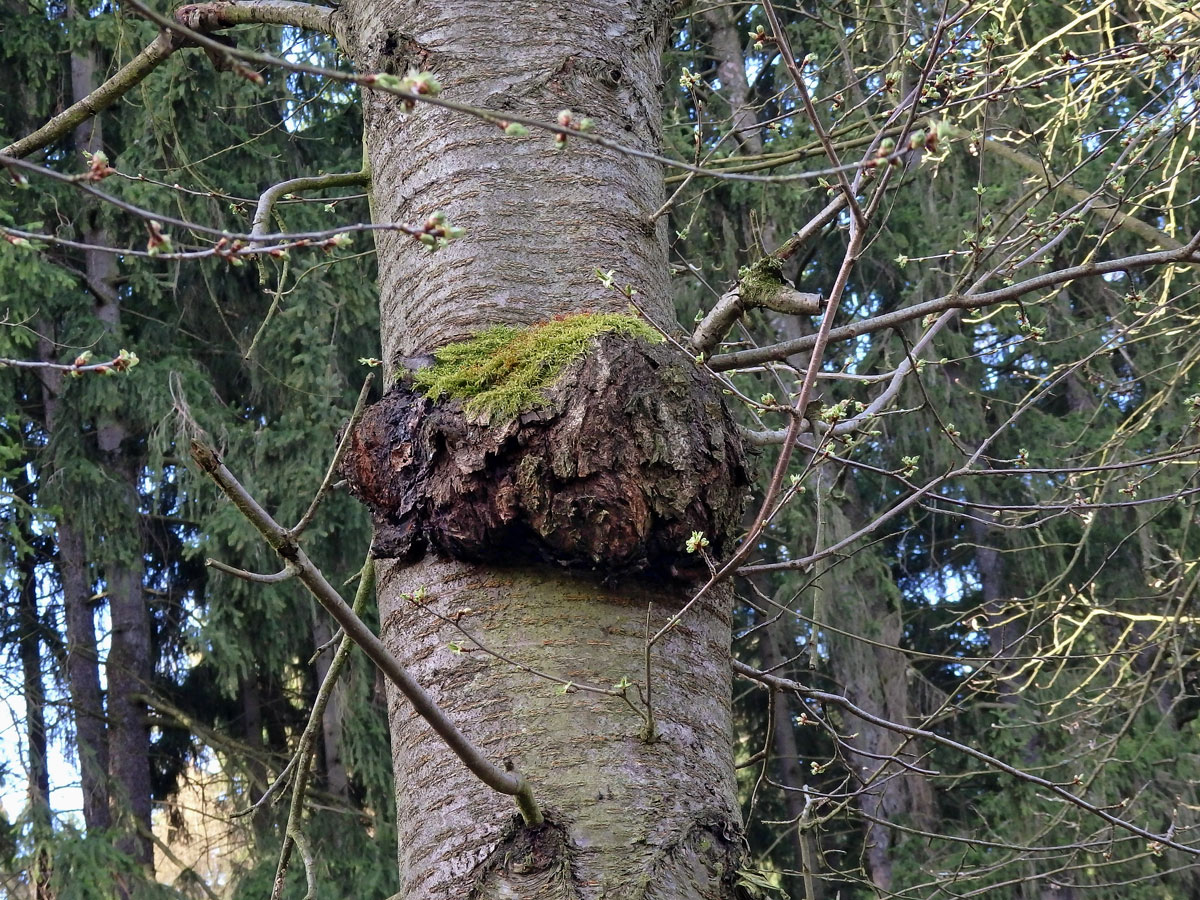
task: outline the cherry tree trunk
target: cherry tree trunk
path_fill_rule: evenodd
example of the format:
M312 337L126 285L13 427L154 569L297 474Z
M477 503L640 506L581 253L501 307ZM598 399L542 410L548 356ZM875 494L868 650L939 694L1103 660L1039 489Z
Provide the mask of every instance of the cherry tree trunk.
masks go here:
M729 666L730 596L724 587L709 592L652 648L646 679L646 638L680 612L701 582L669 561L671 544L686 563L678 530L691 514L737 518L744 477L733 428L717 394L686 357L662 345L644 350L608 337L562 378L550 409L492 429L465 422L453 438L437 431L438 446L455 446L461 479L437 488L478 508L462 519L504 525L443 540L418 534L420 548L380 561L378 587L383 638L470 737L498 762L510 764L529 778L548 823L538 830L521 826L511 800L477 782L397 693L390 698L402 897L732 898L743 846L733 767ZM366 90L363 109L375 221L419 224L438 209L467 235L434 254L403 233L377 235L384 354L389 370L494 324L527 325L579 312L627 312L628 300L594 276L612 270L617 285L632 284L651 319L671 321L659 164L570 138L560 151L548 132L509 136L494 124L423 104L407 114L398 98ZM568 0L498 3L493 0L346 0L338 14L344 45L362 72L431 71L448 99L553 122L565 108L595 121L596 133L641 150L658 151L661 114L660 60L672 4L663 0ZM423 415L453 415L424 400L402 397L372 420L384 432L406 415L417 430ZM669 527L654 509L672 505L688 511ZM578 689L625 684L627 699ZM392 461L411 446L394 437ZM405 477L400 468L374 477Z

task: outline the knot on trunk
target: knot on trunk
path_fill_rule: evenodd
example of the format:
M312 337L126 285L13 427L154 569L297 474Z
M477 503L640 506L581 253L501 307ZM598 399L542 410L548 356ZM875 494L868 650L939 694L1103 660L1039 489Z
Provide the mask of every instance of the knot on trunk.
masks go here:
M749 481L737 429L718 394L690 360L664 344L652 344L627 334L605 333L590 340L582 356L567 364L542 394L538 406L499 423L483 424L457 399L430 400L408 380L399 383L362 415L341 466L353 493L372 510L376 531L376 556L415 559L431 549L449 557L492 564L550 563L612 577L640 572L653 577L693 580L708 575L703 559L686 549L693 532L703 532L714 555L725 553L736 534Z

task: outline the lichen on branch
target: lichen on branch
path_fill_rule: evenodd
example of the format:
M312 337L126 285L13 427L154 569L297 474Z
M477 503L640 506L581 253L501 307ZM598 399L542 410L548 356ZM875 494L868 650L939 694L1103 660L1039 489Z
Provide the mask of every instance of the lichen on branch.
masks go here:
M520 413L548 405L547 391L559 377L566 366L582 357L598 335L612 333L640 338L652 343L662 342L661 336L635 315L623 314L581 314L553 318L526 328L499 325L486 329L466 340L449 344L436 351L434 365L411 374L414 386L429 399L462 400L464 412L476 423L502 424Z

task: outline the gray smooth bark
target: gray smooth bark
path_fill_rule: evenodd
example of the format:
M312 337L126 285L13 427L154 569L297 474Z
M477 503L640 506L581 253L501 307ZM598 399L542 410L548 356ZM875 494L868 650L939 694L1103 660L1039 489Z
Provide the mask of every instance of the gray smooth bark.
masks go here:
M732 764L729 655L729 594L715 590L654 648L651 675L659 741L641 740L642 717L617 697L568 691L479 651L445 616L500 654L577 683L643 682L647 614L653 633L687 600L689 588L632 577L610 586L546 569L492 567L430 557L409 566L384 560L378 577L383 639L468 735L496 759L508 760L531 780L549 823L537 837L515 825L511 801L482 787L394 691L389 708L396 779L402 897L721 898L732 896L732 861L740 856L740 823ZM625 312L626 298L597 282L593 269L614 270L618 284L633 283L645 308L660 322L670 321L664 223L645 224L663 200L662 174L657 165L572 140L559 152L547 132L507 138L496 126L427 106L405 116L394 97L365 92L364 117L376 220L418 223L439 208L468 235L435 255L400 233L378 235L383 350L389 366L496 323L529 324L570 312ZM430 70L453 99L553 122L562 108L594 120L600 133L641 149L658 150L661 118L659 64L671 5L661 0L614 2L374 2L347 0L340 24L356 66L365 71ZM455 653L451 641L472 651Z

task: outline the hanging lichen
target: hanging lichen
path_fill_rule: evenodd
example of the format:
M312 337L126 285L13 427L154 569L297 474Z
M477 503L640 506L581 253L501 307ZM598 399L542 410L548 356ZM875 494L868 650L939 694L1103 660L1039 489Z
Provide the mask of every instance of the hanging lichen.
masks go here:
M480 332L467 340L446 345L434 353L434 365L411 374L413 385L428 398L436 400L445 397L462 401L465 412L476 421L497 424L511 419L520 413L546 405L545 391L553 385L566 366L582 356L596 336L607 333L618 333L657 343L663 339L642 320L631 314L584 314L556 318L525 328L495 326Z

